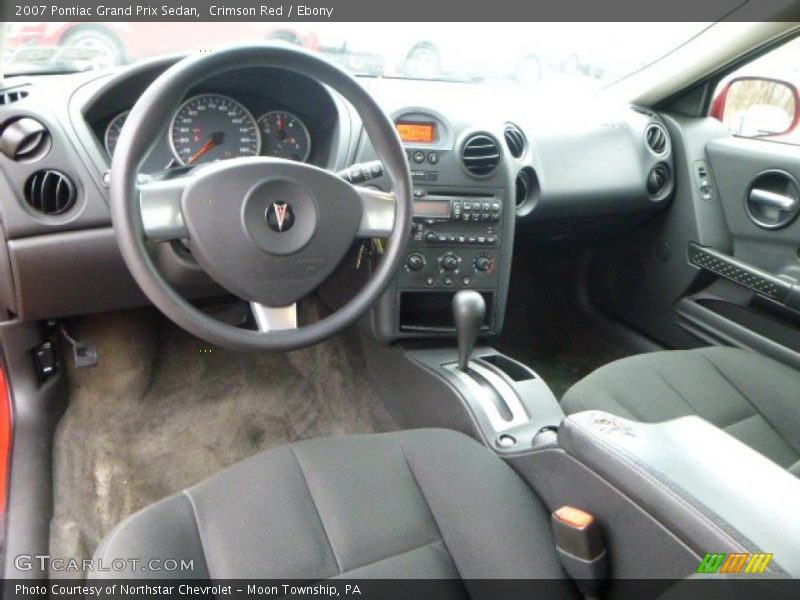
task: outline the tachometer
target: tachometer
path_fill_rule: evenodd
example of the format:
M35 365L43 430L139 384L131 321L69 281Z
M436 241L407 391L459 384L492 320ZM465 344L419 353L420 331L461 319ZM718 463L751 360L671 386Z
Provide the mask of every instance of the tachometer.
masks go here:
M311 139L306 125L296 116L286 111L271 111L261 116L258 120L258 125L260 129L263 141L263 155L304 162L308 159L311 149Z
M104 136L104 145L109 157L113 157L116 146L123 126L130 112L131 111L126 111L119 114L112 119L106 128Z
M202 94L189 99L181 105L173 119L169 137L173 152L178 161L185 165L246 156L255 156L260 153L261 141L256 120L244 106L231 98L218 94Z

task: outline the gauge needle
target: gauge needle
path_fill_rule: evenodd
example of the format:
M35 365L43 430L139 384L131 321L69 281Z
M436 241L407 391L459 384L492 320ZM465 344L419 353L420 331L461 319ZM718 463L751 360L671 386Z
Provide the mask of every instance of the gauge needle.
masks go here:
M188 165L192 163L204 155L213 148L224 141L224 132L215 132L209 137L208 141L191 156L186 163Z

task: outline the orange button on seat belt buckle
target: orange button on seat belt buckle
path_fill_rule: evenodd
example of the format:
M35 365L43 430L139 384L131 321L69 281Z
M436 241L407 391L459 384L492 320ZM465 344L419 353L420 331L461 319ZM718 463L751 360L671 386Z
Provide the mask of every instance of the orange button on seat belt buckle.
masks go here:
M594 517L589 513L580 509L569 506L563 506L554 512L555 517L564 524L577 529L585 529L591 525L594 521Z

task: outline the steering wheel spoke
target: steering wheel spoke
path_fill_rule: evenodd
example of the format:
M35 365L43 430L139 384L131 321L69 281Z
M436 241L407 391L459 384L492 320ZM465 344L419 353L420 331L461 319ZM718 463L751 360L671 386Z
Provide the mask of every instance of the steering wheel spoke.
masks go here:
M251 310L259 332L266 332L283 331L297 328L297 308L296 303L283 307L268 307L259 303L251 302Z
M389 193L371 188L354 186L362 200L363 212L357 236L361 238L388 238L394 229L397 199L394 193Z
M141 215L144 231L147 238L154 241L168 241L188 238L188 233L182 211L181 202L183 194L188 182L186 177L142 183L137 185Z

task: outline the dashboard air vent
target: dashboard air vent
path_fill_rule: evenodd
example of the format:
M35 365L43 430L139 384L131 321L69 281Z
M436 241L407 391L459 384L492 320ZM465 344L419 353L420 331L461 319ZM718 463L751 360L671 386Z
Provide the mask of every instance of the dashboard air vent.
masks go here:
M650 124L647 128L645 134L647 144L651 151L658 156L662 156L666 154L668 147L668 136L664 127L658 124Z
M69 177L59 171L51 170L40 170L31 175L26 182L24 188L24 195L28 204L36 211L49 216L55 216L63 214L70 210L74 205L76 200L76 189Z
M667 188L670 182L670 171L668 166L662 162L653 167L648 176L647 181L647 190L651 197L657 197L663 193Z
M526 146L526 139L524 134L520 128L514 123L507 123L504 130L504 137L509 151L513 157L520 158L524 153Z
M20 162L33 162L43 157L49 151L51 144L51 137L47 128L40 122L32 118L24 117L6 123L2 128L0 135L0 151L9 159Z
M522 170L517 176L515 182L515 196L516 206L519 207L528 199L531 191L531 178L528 170Z
M491 137L486 134L474 134L465 141L462 151L462 160L467 170L474 175L479 176L488 176L496 170L500 160L500 150L496 141Z
M11 90L0 91L0 105L5 105L13 103L23 99L29 95L29 91L22 89L9 89Z

